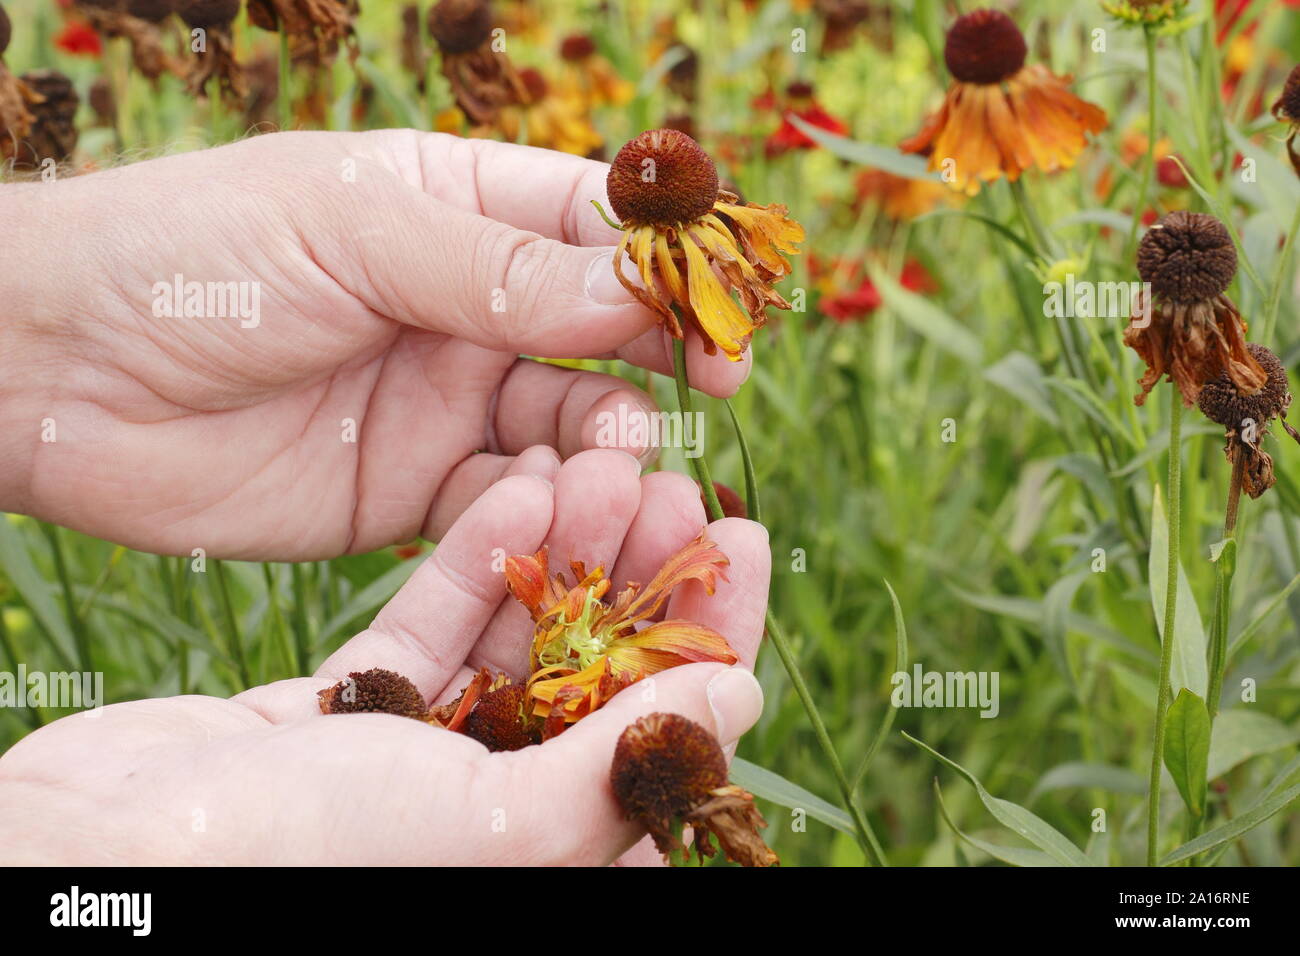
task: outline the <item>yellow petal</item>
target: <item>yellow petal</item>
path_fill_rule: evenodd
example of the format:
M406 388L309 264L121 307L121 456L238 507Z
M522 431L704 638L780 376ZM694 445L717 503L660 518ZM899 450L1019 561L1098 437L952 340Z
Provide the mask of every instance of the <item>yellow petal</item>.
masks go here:
M682 247L685 251L688 268L689 301L702 330L726 355L729 360L740 361L756 326L744 309L740 307L718 280L703 252L688 237L683 237Z

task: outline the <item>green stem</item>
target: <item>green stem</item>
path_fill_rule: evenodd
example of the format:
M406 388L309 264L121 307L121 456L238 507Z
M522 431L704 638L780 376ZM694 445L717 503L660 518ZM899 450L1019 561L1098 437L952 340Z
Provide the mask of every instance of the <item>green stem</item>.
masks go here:
M1171 696L1170 677L1175 629L1180 545L1181 437L1182 400L1176 389L1170 389L1171 403L1168 478L1167 567L1164 617L1153 742L1153 751L1149 785L1147 866L1156 866L1158 858L1158 837L1160 790L1168 710Z
M1149 25L1144 27L1146 51L1148 107L1147 149L1143 165L1141 183L1125 248L1121 261L1128 262L1133 257L1140 225L1148 200L1155 163L1155 151L1158 134L1157 119L1158 88L1156 66L1156 36L1153 28Z
M887 865L883 850L872 829L853 797L853 790L841 761L780 625L769 607L765 615L767 633L807 714L818 742L830 764L846 808L853 822L859 843L870 864L874 866ZM692 405L687 371L684 339L673 339L674 373L680 410L683 417L692 413ZM690 460L697 479L702 487L710 520L721 520L724 514L713 487L710 473L704 454Z
M1224 550L1216 563L1216 580L1215 607L1212 625L1209 670L1209 682L1206 703L1211 723L1217 715L1227 660L1230 591L1236 556ZM1239 453L1234 460L1225 514L1224 533L1225 550L1229 541L1235 541L1236 526L1244 469L1244 454Z
M680 410L684 419L693 413L687 371L684 339L673 339L674 369L677 394ZM701 449L700 454L688 459L700 485L707 508L714 521L725 517L717 496L706 459Z

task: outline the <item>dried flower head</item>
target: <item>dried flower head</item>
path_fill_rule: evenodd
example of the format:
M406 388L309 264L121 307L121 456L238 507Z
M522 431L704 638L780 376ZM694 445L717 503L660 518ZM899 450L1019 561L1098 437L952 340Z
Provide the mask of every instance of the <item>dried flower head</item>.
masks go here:
M441 69L451 86L457 105L473 124L492 125L503 107L530 102L527 90L504 50L498 51L493 48L491 10L487 0L441 0L428 11L428 27L441 52Z
M1225 372L1241 393L1251 393L1263 386L1267 377L1246 347L1245 323L1225 291L1236 272L1237 256L1225 226L1207 214L1176 211L1155 223L1142 239L1137 256L1139 274L1150 287L1150 295L1139 293L1123 342L1139 354L1147 366L1135 403L1142 405L1149 391L1166 375L1177 385L1186 408L1195 404L1204 384Z
M749 793L728 783L726 759L716 739L702 727L679 714L653 713L634 722L620 736L611 765L611 787L626 816L647 828L664 859L673 863L673 854L680 851L684 863L691 855L681 835L685 826L693 827L696 852L700 860L716 853L711 837L716 837L727 859L749 866L771 866L779 862L757 831L766 826Z
M1235 247L1227 228L1212 215L1179 210L1171 213L1146 232L1137 250L1137 268L1142 281L1150 283L1155 295L1176 303L1190 303L1211 299L1226 291L1236 274L1238 263Z
M1280 121L1288 124L1290 128L1287 144L1288 156L1296 173L1300 176L1300 153L1296 152L1295 143L1300 131L1300 65L1296 65L1290 72L1279 97L1272 107L1272 114Z
M156 81L164 72L183 77L185 73L184 63L167 51L164 45L162 24L177 6L172 0L126 0L126 2L104 3L81 3L78 7L99 36L125 38L129 42L134 68L151 81ZM197 14L202 18L208 10Z
M599 708L621 689L660 671L682 664L703 661L735 663L738 659L723 636L707 626L684 620L655 621L637 629L642 622L650 621L666 603L672 591L689 580L699 581L711 595L728 559L702 533L665 563L646 588L630 581L610 604L603 600L613 584L599 567L589 573L581 561L570 562L576 583L570 587L563 574L550 575L547 549L506 559L506 581L513 596L528 609L535 623L527 701L534 715L549 719L543 735L548 737Z
M1198 400L1198 408L1209 419L1225 427L1226 433L1225 455L1235 468L1240 462L1243 489L1253 498L1257 498L1275 484L1272 457L1261 448L1262 438L1269 434L1268 426L1273 419L1278 418L1287 432L1300 443L1300 434L1285 419L1292 400L1286 371L1275 354L1262 345L1251 343L1247 347L1251 355L1266 374L1266 383L1254 393L1242 394L1225 373L1204 385Z
M33 120L29 132L17 145L13 158L15 169L37 169L47 158L61 164L71 157L78 141L78 131L74 122L80 99L70 78L56 70L37 70L22 75L20 81L40 99L29 107Z
M355 0L248 0L246 5L249 21L257 27L272 32L280 32L289 40L291 59L319 66L333 62L340 44L351 41L354 36L354 22L358 12ZM353 61L358 53L353 43L350 52Z
M491 752L516 751L541 742L541 722L526 711L526 686L506 682L482 695L461 726L461 733L481 743Z
M0 55L4 54L8 47L12 36L12 25L8 15L3 6L0 6Z
M19 144L30 133L34 119L30 107L41 101L40 96L20 79L9 72L2 58L0 58L0 161L14 156ZM5 11L0 6L0 37L5 41L0 47L0 57L8 45L12 31L11 23Z
M395 672L378 668L374 668L363 672L353 672L344 680L318 693L322 714L384 713L424 720L428 709L421 694L410 680Z
M1040 64L1025 65L1027 46L1018 28L1004 13L979 9L956 19L945 42L945 60L954 78L941 107L914 136L900 144L901 150L929 157L930 170L949 169L951 186L974 196L984 183L1004 178L1015 182L1024 170L1034 166L1047 172L1070 168L1086 144L1088 133L1097 133L1107 125L1105 112L1068 91L1069 76L1057 76Z
M720 347L730 360L740 360L754 331L765 323L767 305L789 310L790 304L775 291L772 284L788 274L791 266L781 253L793 254L804 237L803 227L788 217L786 206L740 203L737 195L720 189L716 167L697 142L676 129L646 131L622 147L611 165L606 190L624 231L615 256L615 271L623 285L646 306L658 312L669 333L680 340L684 334L676 309L697 328L710 355ZM623 273L622 259L629 254L640 275L643 286L634 285Z
M243 70L235 58L231 25L239 10L239 0L177 0L176 11L186 25L193 29L202 28L206 33L206 47L197 54L186 79L188 91L196 97L205 98L209 95L207 87L209 80L216 80L221 96L234 108L240 107L247 91Z

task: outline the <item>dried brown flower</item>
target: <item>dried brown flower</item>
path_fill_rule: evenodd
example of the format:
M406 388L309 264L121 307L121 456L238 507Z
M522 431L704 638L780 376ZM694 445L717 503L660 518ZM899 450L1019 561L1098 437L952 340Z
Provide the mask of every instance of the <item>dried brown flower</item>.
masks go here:
M530 102L528 92L505 52L493 50L491 10L486 0L441 0L429 10L428 30L438 43L442 56L442 72L449 82L457 104L473 124L492 125L502 107Z
M1287 432L1300 443L1300 434L1285 419L1292 400L1286 371L1275 354L1262 345L1251 343L1246 348L1266 374L1266 383L1255 392L1243 395L1225 373L1204 385L1198 400L1198 407L1207 418L1226 427L1225 455L1235 467L1240 456L1242 472L1242 487L1251 498L1258 498L1275 483L1272 457L1261 448L1263 437L1269 434L1268 425L1276 417Z
M177 0L177 13L189 28L204 30L204 49L197 53L186 79L188 91L198 98L206 98L208 81L216 79L222 97L236 107L240 106L247 92L243 70L235 58L231 24L239 10L239 0Z
M727 859L749 866L770 866L780 862L757 832L766 825L748 792L728 783L726 759L716 739L704 728L679 714L653 713L628 726L619 739L611 766L611 787L626 816L646 827L659 850L670 863L674 853L681 851L683 863L689 860L690 851L681 837L685 826L693 828L695 849L700 860L716 852L711 839L715 836Z
M429 712L422 695L410 680L395 672L379 668L374 668L364 672L353 672L344 680L318 693L322 714L384 713L424 720Z
M1179 210L1164 217L1146 232L1137 251L1138 271L1151 292L1138 295L1130 325L1124 332L1124 342L1139 354L1147 366L1135 404L1142 405L1149 391L1166 375L1177 385L1186 408L1195 404L1204 384L1225 372L1241 394L1253 392L1265 385L1266 375L1246 347L1246 327L1235 305L1224 293L1236 272L1237 256L1226 227L1211 215Z

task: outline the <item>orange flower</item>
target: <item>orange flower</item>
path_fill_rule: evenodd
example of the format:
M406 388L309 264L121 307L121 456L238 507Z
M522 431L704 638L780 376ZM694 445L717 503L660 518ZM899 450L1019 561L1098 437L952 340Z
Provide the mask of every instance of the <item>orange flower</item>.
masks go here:
M1071 78L1056 75L1042 65L1024 65L1027 49L1023 36L1008 16L996 10L978 10L958 18L947 35L944 58L954 79L942 105L915 136L900 144L900 150L928 156L930 170L947 170L951 185L971 196L978 193L982 183L1004 178L1014 182L1030 166L1049 172L1071 167L1086 144L1086 133L1097 133L1107 125L1104 111L1072 94L1067 87Z
M619 690L657 672L686 663L716 661L731 664L739 660L722 635L708 627L685 620L667 620L636 627L656 615L676 586L697 579L711 595L727 558L702 533L667 562L644 589L630 581L610 605L603 600L612 585L600 566L588 574L582 561L570 562L577 585L569 586L562 574L549 575L547 547L532 555L518 555L506 560L506 577L511 594L529 610L536 625L530 658L532 674L527 683L527 699L535 716L547 719L548 730L561 715L564 723L572 723L598 709Z
M895 221L906 221L928 213L940 205L955 200L952 192L939 182L929 179L915 179L901 176L879 169L864 169L855 178L855 188L859 202L876 201L886 217Z
M803 227L788 217L786 206L741 203L738 196L719 187L718 171L710 158L691 137L675 129L648 130L622 147L611 165L606 185L610 202L625 232L615 254L615 271L623 285L646 306L658 312L670 334L680 340L684 334L674 306L699 330L709 355L721 348L729 359L739 361L754 331L765 323L767 305L789 310L790 304L774 290L773 283L790 273L790 264L782 254L793 254L804 237ZM630 254L645 288L634 285L623 273L622 260ZM739 292L740 304L731 292Z

